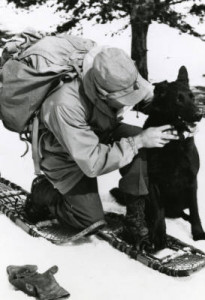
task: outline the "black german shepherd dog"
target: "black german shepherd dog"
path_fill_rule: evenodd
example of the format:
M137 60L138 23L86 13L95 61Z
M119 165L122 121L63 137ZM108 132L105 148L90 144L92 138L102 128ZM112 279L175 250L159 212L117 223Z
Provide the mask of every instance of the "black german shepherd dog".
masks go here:
M198 210L197 199L197 175L199 168L199 156L194 141L193 137L184 138L184 132L189 131L189 126L192 126L202 118L194 102L194 97L189 87L188 73L184 66L180 68L177 80L169 83L165 81L155 85L154 97L148 118L145 123L144 128L161 126L167 124L171 124L178 133L180 138L167 144L162 148L157 148L147 149L147 154L150 196L146 209L146 216L150 234L150 238L157 251L166 247L166 232L165 217L172 218L183 218L191 223L191 230L194 240L198 240L205 239L205 233L202 228ZM189 214L184 213L185 208L189 208Z

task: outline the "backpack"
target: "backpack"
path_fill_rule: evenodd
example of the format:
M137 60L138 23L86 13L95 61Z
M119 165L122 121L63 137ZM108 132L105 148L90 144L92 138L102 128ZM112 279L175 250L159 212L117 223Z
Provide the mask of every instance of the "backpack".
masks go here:
M2 88L0 98L0 104L1 116L4 126L8 129L20 133L25 130L26 126L33 117L35 113L40 107L46 96L62 82L66 80L71 80L80 75L82 69L83 59L85 55L92 47L96 45L93 41L79 37L66 34L53 36L46 36L32 31L28 31L21 34L21 38L9 41L4 48L2 55L2 69L1 73L2 81Z
M2 83L0 98L0 111L2 122L7 129L20 133L21 140L32 142L32 153L36 175L40 174L40 160L38 146L38 142L39 122L38 113L43 102L50 93L61 85L66 81L71 80L76 77L81 75L84 55L97 44L93 41L79 37L66 34L53 36L37 32L30 29L7 41L2 53L1 62L2 69L0 74ZM28 145L25 154L28 151Z

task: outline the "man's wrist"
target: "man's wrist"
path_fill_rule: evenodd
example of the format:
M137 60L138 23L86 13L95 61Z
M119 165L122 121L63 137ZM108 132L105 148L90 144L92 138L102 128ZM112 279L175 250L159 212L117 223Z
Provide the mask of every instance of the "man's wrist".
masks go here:
M141 132L140 134L134 137L135 146L136 146L138 150L144 147L143 140Z
M138 150L144 147L143 146L142 138L141 134L138 135L133 137L129 137L128 139L131 146L135 155L138 154Z

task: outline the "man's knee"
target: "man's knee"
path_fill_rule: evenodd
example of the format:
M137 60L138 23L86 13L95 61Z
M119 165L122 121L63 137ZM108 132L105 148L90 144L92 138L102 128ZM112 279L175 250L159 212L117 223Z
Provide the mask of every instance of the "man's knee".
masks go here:
M50 218L56 218L61 223L66 226L71 226L79 229L83 229L99 221L104 219L104 215L101 201L99 195L97 191L97 181L85 178L79 182L83 184L78 184L70 191L64 195L60 194L47 179L45 176L38 176L33 182L30 195L26 202L26 212L28 216L31 221L36 222L49 219Z
M72 226L76 228L83 229L90 226L99 221L104 220L104 214L101 201L99 195L96 193L92 193L81 195L69 195L69 193L63 197L63 201L58 209L58 216L62 222Z

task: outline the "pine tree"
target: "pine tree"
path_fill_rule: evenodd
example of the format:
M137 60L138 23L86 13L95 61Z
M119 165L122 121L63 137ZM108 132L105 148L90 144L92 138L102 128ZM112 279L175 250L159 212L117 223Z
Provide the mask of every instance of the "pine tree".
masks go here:
M205 15L205 4L203 4L203 0L152 0L105 0L101 1L97 0L56 0L57 7L57 11L65 11L67 18L63 24L57 27L57 31L60 32L68 31L79 24L83 20L95 20L96 23L104 24L112 21L115 19L119 20L124 18L128 20L126 26L125 24L124 29L131 25L132 40L131 41L131 57L135 60L142 75L146 78L148 77L147 62L147 35L150 24L154 21L165 24L178 29L182 32L190 34L200 38L203 38L186 20L187 13L198 18L199 22L203 22ZM19 8L29 9L33 6L45 4L48 0L7 0L8 3L13 2ZM182 12L177 11L177 5L182 5L187 8Z

